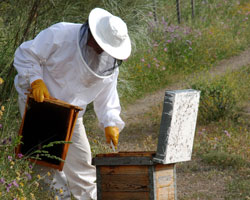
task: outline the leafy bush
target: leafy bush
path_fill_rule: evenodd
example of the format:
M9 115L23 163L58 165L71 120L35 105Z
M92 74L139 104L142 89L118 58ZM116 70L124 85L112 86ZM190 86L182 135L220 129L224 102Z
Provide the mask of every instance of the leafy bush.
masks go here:
M201 92L200 102L199 109L198 120L202 123L208 123L213 121L217 121L222 118L229 116L236 107L236 99L234 95L233 90L227 83L225 79L219 79L221 80L216 80L211 82L201 81L203 82L198 82L190 86L194 89L202 91Z
M7 115L9 114L8 109L9 111L9 106L4 106L0 100L0 160L0 198L6 200L15 198L24 199L29 196L32 200L32 194L34 197L34 193L37 189L39 184L36 179L32 174L32 170L33 166L28 162L25 161L22 154L19 154L16 158L15 152L15 148L20 141L18 137L13 137L10 130L5 120ZM0 76L0 88L4 81ZM24 187L28 185L31 187Z
M16 73L13 64L14 53L17 47L23 42L34 38L39 32L47 27L60 21L68 22L83 23L87 20L89 13L93 8L98 7L104 8L112 13L121 17L128 25L129 33L131 37L134 52L136 48L136 43L141 43L141 47L143 47L148 37L146 30L145 23L146 19L144 14L152 10L152 1L146 0L129 0L125 1L109 0L100 1L94 0L76 1L66 0L62 1L58 0L43 0L45 1L37 0L16 0L12 1L9 0L5 1L0 1L0 49L0 76L6 81L1 92L0 100L8 97L10 91L13 86L13 80Z
M201 124L207 124L211 122L221 120L219 119L232 118L237 119L238 115L236 113L242 102L248 99L248 95L250 91L249 85L250 83L249 75L250 73L250 66L246 66L240 70L232 72L228 72L223 76L219 77L219 76L212 77L211 75L208 75L204 78L196 80L190 84L192 89L201 90L201 95L200 99L198 119Z

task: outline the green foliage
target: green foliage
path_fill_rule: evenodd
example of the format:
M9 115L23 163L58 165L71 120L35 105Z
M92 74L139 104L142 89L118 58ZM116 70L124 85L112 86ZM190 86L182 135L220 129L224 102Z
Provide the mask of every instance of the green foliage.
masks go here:
M123 100L131 102L136 98L141 96L145 93L151 92L169 83L168 78L170 74L177 73L190 73L197 70L210 68L215 63L224 58L234 55L247 46L250 37L249 24L247 18L249 8L249 4L246 0L236 1L231 0L222 2L214 1L196 1L196 15L194 19L189 18L191 17L190 1L181 2L182 19L182 23L178 24L176 18L176 1L172 0L167 2L161 0L155 1L155 8L153 1L134 0L124 1L120 0L84 1L36 0L23 0L19 1L5 1L0 3L1 14L0 21L0 76L6 80L4 87L1 91L1 98L7 97L13 85L13 80L16 73L12 65L13 58L15 49L24 41L31 39L43 29L54 23L61 21L76 22L82 23L86 20L90 10L95 7L102 7L113 13L122 17L128 25L130 35L132 40L133 48L133 55L122 65L119 81L119 91Z
M232 114L232 109L233 111L236 107L236 99L233 93L232 87L231 89L226 83L225 79L222 79L211 82L198 82L190 86L194 89L201 91L200 103L199 108L199 121L203 123L209 123L213 121L217 121L222 118L224 118L231 114Z
M237 71L232 73L228 73L221 77L213 78L208 76L207 78L198 79L192 83L190 87L197 90L201 91L201 95L200 99L198 119L200 123L207 124L211 122L221 120L219 119L224 119L228 117L236 117L235 112L242 101L246 99L249 92L249 88L248 86L250 83L249 75L249 71L250 67L248 66L239 71Z
M250 189L249 191L250 182L249 175L250 171L248 169L246 172L238 177L234 177L234 178L228 185L227 190L228 194L226 198L224 199L229 200L233 200L237 199L246 200L250 198Z
M0 164L1 162L0 169L0 198L8 200L19 199L34 199L37 195L41 193L41 189L40 185L41 179L40 175L36 176L33 169L34 164L32 164L21 154L15 155L15 148L20 142L18 137L8 137L6 138L1 138L0 142ZM43 195L44 198L48 195Z
M214 151L210 151L209 153L203 154L201 156L202 161L211 165L214 165L220 168L227 168L231 167L234 168L238 169L237 168L250 166L250 163L249 163L244 159L240 156L235 154L230 154L226 152Z
M143 46L137 45L136 53L125 62L122 67L127 69L125 74L120 73L120 77L125 81L120 84L120 92L126 90L126 96L122 96L122 101L132 102L137 98L142 96L146 93L152 92L169 84L172 76L178 74L188 74L202 70L208 70L221 60L229 57L235 55L248 46L250 35L250 23L248 23L249 2L243 0L238 2L231 0L222 2L216 1L196 1L196 15L193 20L185 16L190 16L190 1L185 1L181 3L183 14L182 15L183 19L181 24L176 23L176 9L175 5L176 1L168 1L170 2L160 1L157 2L156 13L157 21L155 21L155 16L153 12L149 12L147 16L148 18L147 22L148 36L150 42L148 46Z
M27 155L27 157L32 158L37 160L41 160L41 157L45 157L56 160L63 162L65 161L59 157L55 156L50 154L48 150L44 150L47 149L54 146L54 145L63 144L69 144L73 142L67 141L55 141L53 142L49 142L51 143L42 146L41 149L33 151L30 155Z
M67 0L63 1L57 0L44 0L46 1L38 0L16 0L14 1L9 0L0 2L0 49L0 76L6 80L3 88L1 91L1 99L8 97L9 92L13 86L13 82L16 72L13 66L14 53L17 47L23 42L32 39L42 30L55 23L62 21L79 23L83 23L87 20L90 10L96 7L101 7L113 13L118 15L124 19L128 25L129 30L132 40L134 51L136 48L136 43L143 38L147 40L146 28L144 25L145 18L144 13L152 9L151 4L149 0L145 1L141 0L119 1L112 0L94 1L73 1Z

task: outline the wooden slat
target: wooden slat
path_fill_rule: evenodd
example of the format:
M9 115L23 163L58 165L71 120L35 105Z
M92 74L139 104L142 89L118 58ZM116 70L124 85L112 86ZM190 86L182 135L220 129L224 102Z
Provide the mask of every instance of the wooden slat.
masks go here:
M150 157L154 156L156 152L152 151L145 152L145 151L128 152L127 152L121 151L122 152L115 153L99 154L96 155L96 157Z
M162 188L158 188L157 191L157 200L175 200L175 195L174 188L172 187L166 187Z
M173 169L173 165L170 166L166 165L157 165L155 168L156 174L155 172L156 183L156 187L158 188L165 187L169 187L174 184L174 178Z
M151 158L149 157L96 157L92 159L92 164L98 166L111 166L128 165L152 165L154 164Z
M170 169L172 170L173 169L175 164L159 164L155 165L155 167L156 171L159 171L164 170L162 171Z
M101 180L101 187L102 187L101 191L104 192L122 191L131 192L145 191L149 191L149 178L143 174L139 174L137 175L133 174L129 174L121 175L123 174L118 174L116 175L102 175Z
M68 123L67 128L68 126L67 131L67 132L66 136L65 141L70 141L71 137L73 133L72 132L73 128L72 130L72 125L74 121L73 117L75 116L74 113L74 109L70 109L70 111L67 122ZM67 151L68 153L69 143L67 143L63 145L63 150L61 158L64 160L66 159ZM59 170L62 171L64 164L64 162L61 162L60 165Z
M172 165L156 165L155 168L155 174L156 190L157 200L174 200L175 198L175 193L174 182L175 184L174 175L174 164L170 164Z
M52 103L63 107L71 108L81 111L79 110L83 110L81 107L73 105L61 100L51 97L50 98L46 98L45 97L44 102ZM31 94L27 94L29 98L34 99L33 95Z
M151 165L153 166L148 166L148 171L149 181L149 185L150 191L149 189L150 200L156 200L156 189L155 174L155 165Z
M107 192L103 192L102 194L102 198L97 200L150 200L149 195L149 193L147 192L111 192L113 193Z
M96 179L97 193L97 200L101 200L102 198L102 190L101 183L102 177L100 172L100 168L102 167L96 167Z
M29 159L29 161L33 162L40 165L52 168L57 169L61 171L62 171L62 168L63 166L50 163L47 162L34 159Z
M110 174L108 175L122 174L126 175L127 174L144 174L146 177L148 174L148 166L136 166L133 165L129 166L104 166L100 167L100 174Z

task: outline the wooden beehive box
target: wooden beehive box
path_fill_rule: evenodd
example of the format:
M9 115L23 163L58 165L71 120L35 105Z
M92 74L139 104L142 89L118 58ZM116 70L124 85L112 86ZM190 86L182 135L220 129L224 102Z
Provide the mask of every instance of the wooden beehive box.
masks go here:
M65 160L71 138L76 120L79 112L82 108L78 107L56 99L46 99L41 103L36 102L30 94L27 99L25 111L19 133L21 137L21 142L16 150L16 154L21 154L25 155L30 158L30 160L38 164L50 167L57 169L62 170L64 164L63 160ZM44 146L52 143L60 140L61 144L55 144L51 147L44 148ZM41 155L47 152L33 153L38 150L43 150L48 151L49 156ZM53 158L54 155L62 160L60 160Z
M120 153L103 154L99 154L93 159L93 163L97 168L97 200L109 200L113 199L118 200L172 200L177 199L176 188L176 179L175 164L171 164L167 165L155 163L153 161L153 157L155 156L155 152L118 152Z
M108 200L112 199L121 200L172 200L177 199L175 167L175 163L191 160L192 149L198 111L200 92L195 90L178 90L174 91L166 91L164 99L163 110L158 140L157 152L124 152L108 154L98 154L93 160L93 164L96 165L97 171L97 190L98 200Z

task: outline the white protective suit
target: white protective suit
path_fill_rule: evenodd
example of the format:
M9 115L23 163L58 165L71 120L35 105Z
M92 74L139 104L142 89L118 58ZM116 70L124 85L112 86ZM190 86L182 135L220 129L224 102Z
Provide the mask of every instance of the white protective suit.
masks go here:
M79 115L73 135L71 144L68 153L64 167L63 172L56 172L55 177L55 181L61 186L65 185L67 180L70 190L76 199L85 200L85 199L96 198L95 189L95 168L91 164L91 154L89 145L82 122L82 117L86 108L87 104L93 102L95 111L102 128L109 126L117 126L121 132L125 124L120 117L120 106L117 88L118 68L115 68L113 74L106 76L101 76L94 73L88 66L83 58L82 49L79 45L79 34L82 24L66 23L62 22L51 26L39 33L35 39L25 42L17 49L15 54L14 65L18 73L15 79L15 86L19 96L19 101L21 113L23 113L26 98L25 94L30 87L31 83L38 79L42 79L45 83L49 91L51 96L69 103L83 108ZM66 197L63 199L71 199Z

